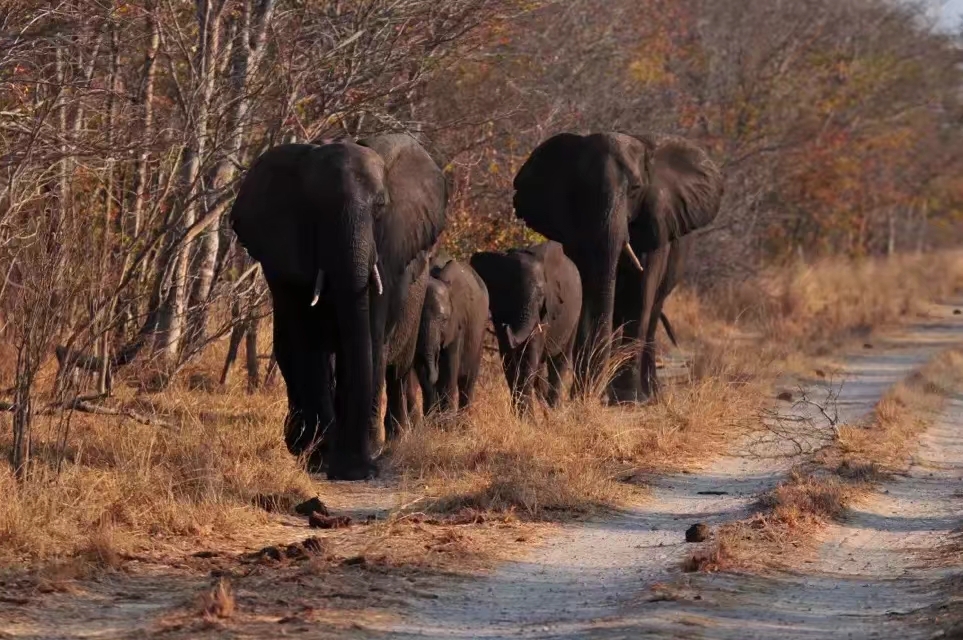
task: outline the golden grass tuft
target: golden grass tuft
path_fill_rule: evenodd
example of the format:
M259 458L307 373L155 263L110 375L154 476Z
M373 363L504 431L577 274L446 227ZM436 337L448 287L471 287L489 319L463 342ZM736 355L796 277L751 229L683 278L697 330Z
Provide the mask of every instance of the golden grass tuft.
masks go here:
M211 589L201 594L199 598L199 607L201 615L210 619L227 619L232 617L235 612L236 602L233 588L229 580L222 577Z

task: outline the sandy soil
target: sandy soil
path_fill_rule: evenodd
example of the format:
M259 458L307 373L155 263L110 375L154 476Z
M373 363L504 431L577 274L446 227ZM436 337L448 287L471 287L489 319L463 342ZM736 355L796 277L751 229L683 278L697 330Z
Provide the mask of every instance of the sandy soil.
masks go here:
M398 539L398 544L418 544L440 554L479 535L504 547L503 556L516 558L490 570L470 562L461 570L395 566L327 560L315 562L245 563L236 554L263 546L299 541L312 534L300 519L281 519L263 530L251 531L206 559L192 555L203 547L125 562L124 569L85 579L51 576L0 580L0 638L256 637L477 638L714 638L933 637L935 628L925 613L947 597L944 589L951 574L941 553L958 521L963 460L963 399L954 399L942 419L924 435L908 476L897 478L850 512L843 525L828 528L816 554L806 555L796 570L764 575L681 573L681 561L698 546L684 543L684 530L697 521L715 525L745 517L756 495L774 486L831 429L816 405L837 409L842 423L865 416L887 389L944 349L963 341L963 318L940 306L933 321L881 340L839 361L836 374L807 382L805 395L816 404L780 403L779 437L767 433L739 442L730 454L693 473L648 479L654 489L648 501L609 518L566 526L542 544L530 544L539 534L493 524L463 530L416 523ZM392 507L402 499L381 487L352 485L327 498L335 509L353 507L356 517ZM198 598L221 576L230 577L236 588L237 613L227 621L199 614ZM801 455L783 436L789 434L803 447Z

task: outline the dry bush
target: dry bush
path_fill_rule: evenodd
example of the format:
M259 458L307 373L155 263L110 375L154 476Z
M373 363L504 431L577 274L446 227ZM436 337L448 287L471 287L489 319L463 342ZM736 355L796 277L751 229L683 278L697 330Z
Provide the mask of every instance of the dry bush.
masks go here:
M702 572L709 573L726 570L733 566L734 555L733 549L738 548L738 544L732 531L720 529L712 543L694 552L683 561L682 570L686 572Z

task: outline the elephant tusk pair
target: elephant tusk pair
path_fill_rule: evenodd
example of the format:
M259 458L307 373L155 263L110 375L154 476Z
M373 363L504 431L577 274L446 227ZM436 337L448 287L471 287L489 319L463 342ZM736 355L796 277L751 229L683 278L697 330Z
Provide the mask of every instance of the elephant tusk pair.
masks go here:
M317 275L315 283L313 295L310 305L312 308L318 303L324 284L324 274L323 270L319 269ZM372 276L377 292L379 296L383 294L383 286L377 264L374 264L372 271Z
M626 241L623 248L623 251L628 257L639 271L640 273L644 272L644 268L639 259L636 255L628 241Z

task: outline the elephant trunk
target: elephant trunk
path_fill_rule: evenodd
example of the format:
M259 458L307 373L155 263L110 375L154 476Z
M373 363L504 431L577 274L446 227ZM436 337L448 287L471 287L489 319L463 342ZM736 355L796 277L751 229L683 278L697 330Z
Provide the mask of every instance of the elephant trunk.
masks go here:
M539 320L538 309L538 305L533 304L522 317L519 322L511 324L505 323L503 327L508 344L513 350L518 348L524 344L530 338L537 328Z
M374 394L374 378L373 343L371 330L369 297L365 291L354 294L353 300L343 300L336 306L341 338L337 355L338 382L336 395L337 411L339 418L335 451L352 453L359 459L331 461L336 464L340 464L355 468L362 468L370 462L369 430Z
M602 241L593 246L581 248L571 256L579 271L583 285L583 303L576 336L575 353L575 394L601 393L607 382L604 378L609 374L608 367L612 346L614 305L616 278L619 260L625 254L631 262L635 255L628 243L627 223L623 223L622 228L609 233ZM626 215L618 210L616 202L609 214L616 217Z

